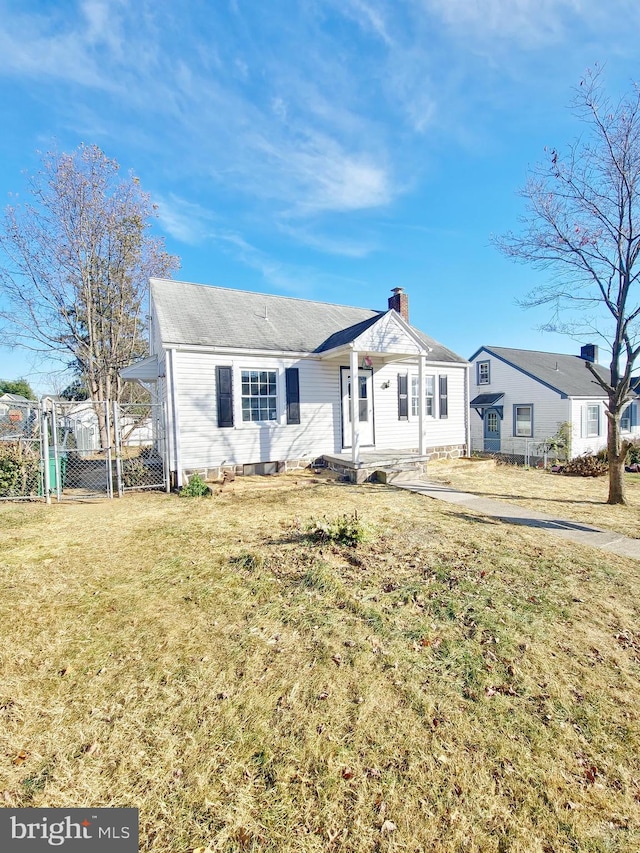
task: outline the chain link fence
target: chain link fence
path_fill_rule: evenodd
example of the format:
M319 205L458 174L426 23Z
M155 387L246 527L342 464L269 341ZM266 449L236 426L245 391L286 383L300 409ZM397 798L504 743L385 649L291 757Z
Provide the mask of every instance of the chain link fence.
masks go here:
M114 421L116 432L116 444L118 451L116 458L118 489L120 495L130 490L167 488L166 473L168 469L168 461L166 457L165 422L162 405L157 404L122 404L118 407L114 406Z
M10 399L11 395L4 395L7 399L0 400L0 500L44 499L44 471L42 439L43 435L41 407L38 403L26 401L15 401Z
M0 402L0 500L39 499L49 502L53 498L59 501L71 499L110 498L135 489L168 489L164 408L159 404L119 404L97 401L63 401L46 398L41 402Z
M558 462L558 453L549 447L550 440L511 437L497 440L493 439L471 438L471 450L473 455L495 458L503 463L531 467L539 467L546 468Z

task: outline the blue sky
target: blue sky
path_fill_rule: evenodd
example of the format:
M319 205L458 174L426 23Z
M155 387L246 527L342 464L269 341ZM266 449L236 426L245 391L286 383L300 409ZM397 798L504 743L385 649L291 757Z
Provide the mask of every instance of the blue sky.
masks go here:
M575 352L578 344L562 336L536 331L546 314L521 310L514 301L543 281L542 273L508 262L491 244L491 236L516 227L523 208L517 193L531 167L544 156L544 145L564 148L582 129L567 107L586 67L604 64L607 89L615 98L639 78L640 5L630 0L419 0L191 0L183 4L162 0L0 0L0 198L6 203L11 192L24 199L25 175L38 169L38 151L95 143L126 170L133 170L160 208L155 229L183 262L178 279L382 309L393 286L408 290L411 322L465 357L484 344ZM61 383L28 355L0 347L0 378L28 376L40 394Z

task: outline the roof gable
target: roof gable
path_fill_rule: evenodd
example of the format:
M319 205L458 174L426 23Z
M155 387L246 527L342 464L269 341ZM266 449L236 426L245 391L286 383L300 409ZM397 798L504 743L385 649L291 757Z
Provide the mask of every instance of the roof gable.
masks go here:
M483 346L473 354L470 360L474 360L483 353L495 357L564 397L604 398L606 394L587 367L585 360L575 355L489 346ZM605 381L609 381L609 370L595 363L594 367Z

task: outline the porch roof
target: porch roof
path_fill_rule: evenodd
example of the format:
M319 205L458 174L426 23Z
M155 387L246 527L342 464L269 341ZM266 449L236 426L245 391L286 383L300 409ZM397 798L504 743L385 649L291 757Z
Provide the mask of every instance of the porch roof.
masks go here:
M151 382L156 381L159 377L159 372L157 356L153 355L139 361L127 367L120 370L120 376L125 380L136 380L142 382Z
M477 395L470 403L470 406L476 408L486 408L492 406L504 397L504 393L492 393L494 394L485 393Z

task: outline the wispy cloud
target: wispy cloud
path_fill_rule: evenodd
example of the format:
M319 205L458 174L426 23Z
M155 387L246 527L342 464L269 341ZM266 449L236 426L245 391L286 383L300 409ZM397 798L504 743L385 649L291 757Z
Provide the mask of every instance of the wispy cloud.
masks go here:
M332 239L323 218L384 210L412 191L427 167L433 146L467 133L472 141L482 120L468 121L469 106L480 86L478 79L500 45L515 67L525 48L563 41L576 21L593 29L604 14L595 0L314 0L308 3L287 0L277 5L208 4L206 16L198 3L179 9L167 0L92 0L44 5L45 15L0 0L0 75L36 82L56 103L60 115L83 136L93 127L106 149L126 141L138 172L158 173L165 188L159 212L164 226L175 238L192 245L202 240L210 224L202 207L202 186L234 203L239 216L248 209L293 239L320 251L356 256L368 251L366 242ZM611 15L627 7L627 0L612 0Z
M154 196L154 200L158 207L158 218L165 231L176 240L189 245L196 245L202 243L210 233L211 225L215 218L212 212L195 203L182 198L172 193L165 197L157 193Z
M209 235L222 249L233 256L237 261L258 272L265 283L269 286L301 298L309 298L323 288L343 288L349 285L361 287L363 282L345 277L323 272L309 265L289 263L274 259L271 254L260 249L250 243L240 234L230 230L218 229Z
M526 47L537 48L567 39L572 33L576 25L597 29L604 20L617 14L630 12L633 7L624 0L614 0L605 6L597 0L474 0L421 0L426 11L433 14L454 31L471 35L475 43L491 39L500 39Z

